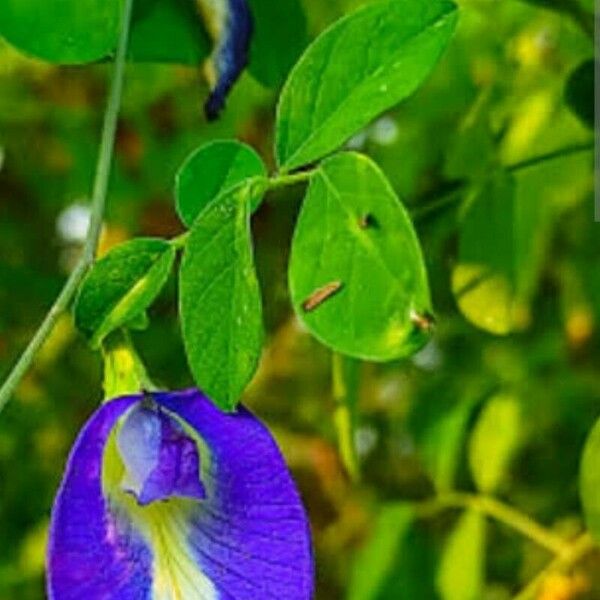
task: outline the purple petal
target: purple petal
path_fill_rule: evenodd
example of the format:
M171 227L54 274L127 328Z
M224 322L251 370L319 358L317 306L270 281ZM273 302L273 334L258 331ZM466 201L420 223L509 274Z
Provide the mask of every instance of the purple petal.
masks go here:
M142 396L114 400L99 409L84 428L73 449L53 511L48 558L48 593L50 600L174 600L270 600L309 600L313 587L313 569L308 522L297 491L269 431L244 408L232 416L221 413L202 395L194 391L153 395L167 419L145 418L138 424ZM123 433L122 446L129 435L139 435L147 421L148 436L140 444L151 449L126 457L131 479L146 477L145 488L158 472L164 450L174 438L179 453L182 431L193 431L187 439L198 435L202 461L192 463L201 467L207 497L199 501L176 497L142 506L120 488L125 468L113 431L124 414L130 433ZM182 485L178 469L167 468L169 475L160 474L158 487L164 490L166 480ZM182 463L191 460L182 452ZM164 460L172 465L171 456Z
M215 38L215 48L208 62L208 71L210 75L211 92L205 104L205 114L210 121L217 118L225 105L226 97L248 63L248 57L253 28L252 16L247 0L196 0L208 23L208 29Z
M189 518L190 528L189 542L203 571L214 584L222 599L251 600L275 598L279 600L309 600L313 590L313 564L309 525L301 500L281 454L268 430L244 407L234 414L223 414L206 398L197 391L153 395L157 402L183 419L196 430L208 449L209 459L202 460L202 479L208 492L206 500L198 504Z
M198 449L195 441L188 437L178 423L157 406L144 402L135 407L127 416L117 436L118 448L126 470L124 489L134 494L141 505L176 497L202 500L205 496L205 491L200 479Z
M127 397L103 405L86 424L72 450L61 487L55 500L50 531L48 559L48 595L51 600L75 600L140 599L149 597L151 586L151 555L140 536L133 530L127 528L110 512L102 487L102 469L105 446L112 430L120 417L141 398Z

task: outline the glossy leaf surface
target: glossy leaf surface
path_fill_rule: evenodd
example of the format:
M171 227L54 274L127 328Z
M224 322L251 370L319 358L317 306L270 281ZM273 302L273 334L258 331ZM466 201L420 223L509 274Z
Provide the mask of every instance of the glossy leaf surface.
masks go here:
M430 336L431 310L427 277L419 243L411 222L403 206L379 168L368 157L346 152L325 161L313 176L294 234L289 274L292 299L296 313L316 337L334 350L359 358L381 361L390 360L409 355L421 347Z
M255 191L250 184L243 183L210 205L195 222L186 246L180 273L180 315L187 358L196 383L223 410L233 410L246 386L254 374L261 354L264 334L263 330L261 297L255 270L250 227L250 205Z
M176 180L176 199L177 211L182 221L186 226L191 227L198 215L216 198L221 194L227 192L246 179L266 176L266 168L261 159L252 148L244 144L232 140L212 142L201 147L191 154L178 172ZM256 205L262 198L258 194L254 199Z
M379 114L393 106L414 92L431 72L451 37L457 18L456 6L448 0L388 0L374 3L337 22L311 45L292 71L281 96L278 112L276 143L276 152L279 164L287 171L312 162L340 147L344 142Z
M114 248L94 265L83 282L74 309L75 321L78 328L95 348L111 332L131 322L135 324L161 291L168 277L175 258L175 250L167 241L153 238L140 238L132 240Z

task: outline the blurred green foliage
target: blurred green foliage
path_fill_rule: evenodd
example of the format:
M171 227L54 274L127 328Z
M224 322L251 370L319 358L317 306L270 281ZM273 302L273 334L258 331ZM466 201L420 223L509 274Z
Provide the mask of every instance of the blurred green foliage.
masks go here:
M525 235L527 256L505 268L519 267L518 308L512 315L510 334L500 338L476 327L478 320L462 306L471 324L460 311L452 289L461 260L461 225L487 174L560 149L590 142L591 133L567 105L566 82L575 69L594 54L584 23L590 6L562 1L556 12L551 1L462 0L458 32L433 76L417 94L370 125L350 142L379 163L413 214L428 266L438 326L434 342L411 360L377 366L361 365L356 443L363 473L359 485L350 482L337 452L330 356L292 317L286 282L288 249L302 194L269 194L253 220L268 337L261 367L244 400L272 427L297 478L311 517L317 553L317 599L468 599L457 587L468 586L469 598L508 599L548 562L547 553L500 524L470 512L445 511L427 520L406 505L437 490L487 488L567 538L583 528L577 476L583 444L600 411L600 237L593 221L593 173L591 152L576 152L513 171L514 198L533 222ZM109 66L59 68L26 58L4 43L0 48L0 263L0 372L7 370L34 330L76 258L94 166ZM222 120L207 126L201 115L202 86L197 70L175 66L133 65L129 69L102 248L136 236L174 236L183 231L174 209L174 175L186 156L204 141L235 137L254 147L272 170L273 122L275 95L246 75L234 91ZM43 599L43 545L50 507L70 444L101 396L99 362L65 316L52 335L0 421L0 600ZM154 379L171 388L191 385L176 319L176 286L171 280L150 312L151 326L134 337ZM599 598L598 558L593 556L570 579L550 578L541 598ZM361 2L304 0L311 36ZM481 244L500 243L504 230L480 221ZM493 290L483 300L490 311L502 309L504 295ZM503 422L518 419L518 437L509 425L507 439Z

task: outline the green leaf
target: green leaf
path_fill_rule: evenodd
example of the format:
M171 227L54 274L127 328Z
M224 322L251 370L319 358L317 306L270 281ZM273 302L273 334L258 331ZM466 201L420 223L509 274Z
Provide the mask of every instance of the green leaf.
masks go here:
M276 87L282 84L295 63L308 43L307 27L305 15L299 0L249 0L254 20L254 32L250 55L249 72L259 81L269 87Z
M436 64L451 36L457 20L456 6L448 0L387 0L372 4L337 22L312 44L294 68L285 86L279 103L276 136L276 152L279 165L288 171L316 160L336 149L379 114L393 106L411 94L420 86Z
M366 360L385 361L407 356L423 346L429 336L431 306L426 272L422 254L413 226L403 206L379 168L367 157L352 153L343 153L326 160L313 176L298 221L293 240L289 273L292 300L296 313L314 335L325 344L338 352Z
M436 418L426 432L421 445L424 462L438 492L448 491L454 488L455 480L460 458L464 449L468 424L476 404L472 398L457 403L444 413Z
M523 327L528 321L528 304L533 282L536 278L535 270L538 242L544 230L543 218L547 208L535 198L517 195L513 177L505 172L499 172L476 191L464 215L460 229L459 240L458 262L452 273L452 289L461 312L475 325L491 333L503 335Z
M27 53L51 62L69 64L81 64L105 59L112 54L116 45L120 24L122 0L63 0L51 2L47 0L1 0L0 5L0 34L12 44ZM140 61L161 61L199 64L208 54L210 46L202 21L192 2L182 2L178 0L137 0L134 9L129 55L132 59Z
M190 65L200 65L210 52L212 46L194 2L183 2L179 0L136 0L133 18L131 36L129 47L129 56L132 60L142 62L159 62L178 63Z
M486 527L485 517L480 512L469 510L462 515L447 541L442 555L436 581L438 590L443 600L480 600L483 596L485 580L485 561Z
M198 215L218 196L229 191L245 180L255 177L265 177L267 173L263 162L256 152L249 146L232 140L213 142L200 147L190 155L178 172L176 178L176 205L178 214L185 225L191 227ZM252 197L253 203L252 210L256 209L262 199L261 195L257 194Z
M500 485L507 474L508 467L520 445L522 437L522 426L521 407L518 399L509 394L500 393L490 399L483 409L479 417L470 439L469 448L469 463L476 486L482 493L491 494L497 492Z
M74 309L75 321L78 328L88 339L93 347L98 347L101 341L111 332L133 321L150 306L160 292L167 280L175 258L175 249L166 241L153 238L138 238L117 246L95 264L85 278L80 289Z
M390 575L398 553L401 549L402 543L415 519L414 509L409 504L391 504L381 508L368 543L362 548L355 558L349 588L348 600L376 600L379 596L379 592L385 581Z
M68 63L83 63L97 60L106 57L115 47L120 23L121 5L119 0L65 0L50 2L46 0L1 0L0 5L0 33L12 44L28 53L51 62Z
M599 466L600 462L600 418L595 424L586 442L582 456L580 476L580 494L582 501L586 523L589 530L598 543L600 540L600 470Z
M592 58L580 64L570 75L567 82L565 90L565 98L568 105L572 112L587 126L592 129L594 128L594 122L595 112L594 107L595 85L595 63Z
M251 204L262 189L244 182L212 203L195 222L185 250L180 273L180 315L187 358L197 385L222 409L230 411L234 409L245 387L253 376L259 362L264 338L261 296L255 270L250 227Z

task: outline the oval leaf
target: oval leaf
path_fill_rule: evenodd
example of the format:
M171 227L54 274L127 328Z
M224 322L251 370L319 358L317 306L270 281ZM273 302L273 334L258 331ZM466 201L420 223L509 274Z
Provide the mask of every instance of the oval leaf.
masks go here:
M283 91L279 104L276 137L276 152L279 165L288 170L310 163L336 149L379 114L413 93L423 82L436 64L451 36L457 20L456 6L448 0L389 0L372 4L337 22L311 45L293 70Z
M383 506L374 525L373 531L367 545L363 547L356 557L349 589L348 600L375 600L378 596L379 591L389 576L402 543L415 519L415 510L408 504L399 504Z
M116 45L120 24L122 0L66 0L50 3L46 0L1 0L0 5L0 34L17 47L27 53L51 62L69 64L80 64L105 59L112 54ZM132 59L142 61L178 62L186 64L199 64L208 54L210 46L201 18L193 3L176 0L135 0L129 54Z
M88 339L93 347L97 347L109 333L133 321L134 325L139 317L151 304L160 292L167 280L175 258L175 250L167 241L151 238L141 238L132 240L114 248L94 265L85 278L80 289L74 309L75 321L78 328Z
M586 442L582 457L580 479L580 491L585 517L587 527L596 540L600 543L600 470L599 466L600 462L600 420L598 420L594 426Z
M201 147L191 154L180 169L176 177L176 203L177 211L182 221L186 226L191 227L198 215L218 196L229 191L245 180L254 177L266 177L266 169L262 160L252 148L239 142L226 140L213 142ZM262 198L260 194L253 197L254 203L252 210L256 209Z
M261 297L255 270L250 227L250 205L258 191L256 186L243 183L210 205L195 222L185 249L180 275L180 315L187 358L197 385L221 408L229 411L234 409L245 387L254 374L258 364L264 338Z
M306 46L308 42L306 18L303 10L298 0L249 0L254 20L254 32L250 55L249 72L259 81L269 87L275 87L281 85Z
M491 494L496 492L506 475L507 470L520 444L522 431L521 408L518 399L508 394L497 394L484 407L479 417L470 439L469 450L469 463L476 486L482 493Z
M538 261L545 231L544 220L548 209L537 199L517 192L513 176L504 172L500 172L476 192L469 205L460 227L458 261L452 275L452 287L458 306L467 319L480 328L497 335L504 335L523 327L527 323L529 312L529 299L537 279Z
M447 541L442 554L436 583L442 600L480 600L483 594L485 581L485 564L486 522L484 516L480 513L469 509L462 515Z
M344 153L326 160L314 174L294 234L289 274L292 299L296 313L314 335L328 346L341 353L368 360L383 361L407 356L419 349L428 339L431 325L429 288L421 249L411 222L403 206L381 171L369 158L353 153Z
M595 86L595 63L592 58L579 65L570 75L566 85L565 94L565 98L569 107L576 116L588 127L594 129L595 106L594 108Z
M50 3L46 0L1 0L0 5L0 34L17 47L28 53L51 62L68 63L83 63L97 60L106 57L115 47L120 23L121 5L120 0L87 0L65 1Z

